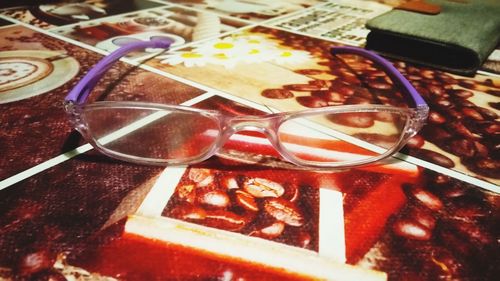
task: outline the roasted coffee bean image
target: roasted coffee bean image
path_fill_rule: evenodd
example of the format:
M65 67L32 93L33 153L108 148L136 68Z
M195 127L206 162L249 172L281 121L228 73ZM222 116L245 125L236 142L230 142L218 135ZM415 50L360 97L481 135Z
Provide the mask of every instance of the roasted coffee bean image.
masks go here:
M382 80L378 79L373 79L369 81L368 80L368 85L370 88L382 90L387 90L392 88L392 85Z
M337 92L329 90L323 90L319 91L313 91L311 94L311 96L316 97L320 99L328 102L339 103L339 104L344 102L346 99L343 95Z
M424 144L425 141L423 137L419 135L416 135L409 139L408 143L407 141L407 146L411 148L421 148Z
M170 216L171 216L178 219L189 221L201 221L205 219L207 215L206 211L203 208L188 204L182 204L184 205L180 205L176 206L172 211L171 209Z
M435 79L435 75L434 71L425 69L422 69L420 73L422 77L426 79L433 80Z
M324 70L316 69L302 69L294 71L299 74L306 75L318 75L324 73Z
M237 231L242 229L249 222L247 218L241 216L229 211L221 210L209 210L211 211L206 211L206 215L204 219L200 223L207 226L225 230L233 231Z
M498 114L497 114L493 111L486 108L480 107L476 107L476 109L484 118L485 119L490 120L494 120L498 118Z
M206 191L198 192L197 195L197 202L200 204L205 206L209 208L225 208L229 206L230 205L230 201L229 197L225 192L218 190L204 190Z
M40 249L40 250L29 253L21 257L18 263L17 270L18 274L22 276L29 276L42 271L52 268L53 264L54 264L56 259L56 255L47 249Z
M319 85L309 84L291 84L287 85L283 85L284 89L293 91L306 92L321 90L322 90L323 87Z
M230 176L228 177L222 177L222 179L220 180L222 187L228 190L233 189L238 189L239 187L238 180L237 182L236 178Z
M438 99L438 100L434 102L434 104L443 109L445 109L451 107L453 105L452 102L446 99Z
M464 119L464 115L456 108L449 108L446 112L445 114L447 115L448 119L453 120L462 121L460 120ZM447 124L446 128L450 130L453 130L452 127Z
M453 122L449 124L450 128L455 132L464 137L473 139L477 138L472 132L461 123L459 122Z
M483 129L486 134L484 135L489 135L498 136L500 133L500 123L498 122L487 122L483 124Z
M331 69L331 74L337 76L343 81L349 84L356 85L360 85L361 83L357 76L348 69L342 67L339 67Z
M271 198L265 200L264 205L264 210L270 215L278 220L283 222L286 224L293 226L301 226L304 222L304 218L299 209L299 208L292 203L284 199L278 198Z
M177 187L176 192L177 195L180 199L190 203L193 203L196 198L196 191L195 193L196 186L193 184L187 184L185 185L181 185Z
M446 130L442 128L441 128L437 125L431 124L429 123L422 129L421 134L425 136L426 139L434 143L439 144L448 140L454 136Z
M333 82L336 80L328 80L316 79L318 80L314 80L308 81L308 84L315 85L322 88L320 89L322 90L328 90L331 86L332 88Z
M453 179L449 176L444 174L435 174L437 175L433 175L432 179L430 179L430 181L431 183L436 185L451 184L452 180Z
M375 122L373 114L361 113L344 113L346 114L336 115L331 115L327 117L328 119L334 123L346 126L360 128L368 128L374 125Z
M347 83L345 83L342 81L337 79L335 80L331 80L331 83L329 87L329 90L333 91L340 94L341 95L346 96L350 96L354 94L356 89L357 88L352 85Z
M434 211L438 211L442 209L443 207L443 202L435 195L424 188L417 186L413 186L409 189L408 193L410 197L416 200L421 204L426 207Z
M409 239L416 240L428 240L431 238L432 234L431 230L419 223L415 221L407 220L400 219L394 223L393 228L393 232L398 236Z
M311 108L318 108L328 106L328 102L325 100L316 96L299 96L301 97L296 97L296 101L303 106Z
M314 224L309 223L305 224L307 212L304 214L299 206L308 205L307 201L301 193L300 185L293 180L280 183L265 177L261 177L254 175L234 174L206 168L190 168L196 171L187 170L177 187L173 197L169 202L164 212L166 216L224 230L236 232L296 246L304 245L304 247L312 249L317 246L312 233ZM199 182L204 182L209 177L211 184L204 186L199 186ZM300 236L296 234L300 232L304 234Z
M457 97L465 99L472 97L474 95L473 92L467 90L459 89L453 89L451 90L447 90L446 92L452 97Z
M286 185L285 193L283 194L282 198L291 202L297 202L300 196L300 191L299 187L295 184L288 184L290 185Z
M284 89L267 89L263 91L262 91L261 95L267 98L274 99L286 99L294 97L294 95L290 90Z
M472 102L466 99L459 99L461 100L457 100L453 102L457 105L458 104L463 108L468 108L466 107L473 108L477 106Z
M283 232L285 228L285 223L281 221L275 221L271 223L271 224L263 226L260 228L251 232L249 235L268 239L273 239L280 236Z
M236 190L235 193L235 200L239 206L240 206L247 210L256 212L259 211L259 207L254 197L249 193L242 190Z
M460 157L472 157L477 154L476 153L476 147L474 143L475 142L468 139L459 139L457 140L453 140L450 145L450 151L454 154Z
M481 143L482 142L477 141L473 141L476 151L476 156L485 158L488 157L489 153L490 153L488 147Z
M307 248L311 242L311 235L308 233L303 231L299 231L295 236L296 236L298 241L298 245L303 248Z
M436 97L446 98L448 96L444 96L447 95L446 90L439 86L435 85L428 85L427 89L429 90L430 94Z
M460 235L475 245L481 247L485 247L489 245L493 245L495 239L485 229L475 222L466 222L462 220L450 220L446 223L450 224L453 229Z
M439 190L443 198L447 199L460 197L466 195L467 191L467 189L460 185L456 184L446 184L448 185L439 189L441 190Z
M387 135L372 133L357 133L359 134L354 134L353 136L359 139L363 140L381 147L388 148L392 148L397 141L398 141L398 135Z
M463 161L463 164L468 167L468 169L474 172L493 178L500 178L500 160L487 157L478 157L476 158L470 158Z
M436 224L437 219L436 218L432 212L426 209L418 207L411 208L408 214L409 219L411 219L416 222L424 226L431 231L433 230Z
M477 110L473 108L467 107L462 109L462 113L465 114L463 115L469 117L477 121L483 121L484 119L484 117L480 114L481 113Z
M407 79L411 81L418 81L424 79L424 77L416 75L414 75L410 74L412 75L407 75Z
M199 186L206 186L212 183L213 181L213 176L208 169L198 168L194 168L189 170L189 178Z
M243 189L247 192L253 196L258 198L271 197L279 197L283 195L285 191L284 187L280 184L267 179L261 178L247 178L243 183Z
M443 116L439 113L435 111L430 110L429 112L429 116L428 118L429 122L431 122L435 124L442 124L446 122L446 120L444 116Z
M371 104L371 102L370 98L358 96L357 95L355 96L351 96L348 98L347 98L345 103L348 104Z
M410 154L414 154L417 157L421 158L430 162L435 163L444 167L449 168L453 168L455 165L453 161L449 158L444 155L437 152L425 149L421 149L417 151L416 151Z

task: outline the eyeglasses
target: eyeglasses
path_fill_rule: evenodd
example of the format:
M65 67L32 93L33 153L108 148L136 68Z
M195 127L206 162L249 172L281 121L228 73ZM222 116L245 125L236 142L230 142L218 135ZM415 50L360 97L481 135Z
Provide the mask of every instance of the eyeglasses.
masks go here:
M412 86L388 61L373 53L360 48L350 47L334 47L330 50L333 55L342 54L354 54L370 60L382 68L407 99L413 103L413 107L403 108L385 105L366 104L333 106L255 116L229 116L219 111L194 108L186 106L124 101L100 101L86 104L90 92L113 63L130 52L148 48L168 48L172 42L166 40L153 40L127 44L104 58L93 67L69 93L65 99L65 107L76 129L99 151L111 157L134 163L160 165L190 164L203 161L216 154L226 143L247 144L261 144L266 138L259 138L244 131L256 131L262 133L283 159L294 164L308 168L346 168L369 164L386 158L398 151L423 126L428 114L428 106Z

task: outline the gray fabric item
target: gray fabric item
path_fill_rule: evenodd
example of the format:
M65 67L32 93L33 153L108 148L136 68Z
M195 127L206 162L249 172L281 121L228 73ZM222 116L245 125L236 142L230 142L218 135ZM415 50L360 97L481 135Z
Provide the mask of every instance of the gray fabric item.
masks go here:
M396 9L375 18L367 22L366 27L371 30L367 40L367 48L372 49L386 55L446 70L451 72L468 75L473 75L496 46L500 38L500 2L496 0L470 0L465 3L461 3L439 0L426 1L441 6L441 12L436 15L432 15Z

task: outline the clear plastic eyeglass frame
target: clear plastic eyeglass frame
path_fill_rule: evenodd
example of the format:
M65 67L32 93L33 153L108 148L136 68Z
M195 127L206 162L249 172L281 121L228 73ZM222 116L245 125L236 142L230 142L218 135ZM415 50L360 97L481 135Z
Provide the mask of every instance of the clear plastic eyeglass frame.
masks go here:
M404 108L385 105L342 105L255 116L228 116L218 111L193 108L188 106L159 104L155 103L124 101L102 101L86 103L88 96L103 75L111 66L115 62L130 52L150 48L168 48L172 42L165 40L154 40L150 41L135 42L122 47L105 57L92 68L66 96L64 106L75 128L100 152L111 157L130 162L152 165L181 165L201 162L216 154L231 136L237 132L244 130L251 130L263 133L282 158L303 168L320 169L350 168L373 163L391 156L404 146L408 140L419 131L427 119L429 109L426 103L409 82L395 69L393 65L375 53L357 47L334 47L330 50L333 55L342 54L355 54L371 60L383 69L408 100L412 103L412 107ZM382 153L365 159L359 159L336 162L326 162L303 159L293 154L281 140L278 132L283 123L296 118L306 118L321 115L352 113L366 113L373 113L381 112L403 116L405 121L400 136L393 146ZM123 153L105 147L106 140L96 139L83 116L92 114L101 110L114 110L141 110L153 112L161 112L165 115L173 112L177 114L189 116L197 116L212 124L211 130L216 132L206 149L195 155L183 156L168 159L145 157Z

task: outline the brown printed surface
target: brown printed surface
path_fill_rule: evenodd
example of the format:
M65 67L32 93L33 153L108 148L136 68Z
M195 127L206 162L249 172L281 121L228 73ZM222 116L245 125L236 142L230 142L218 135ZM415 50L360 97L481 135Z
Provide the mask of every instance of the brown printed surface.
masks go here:
M283 29L300 32L300 33L344 43L349 45L362 46L366 43L366 36L370 30L365 28L366 21L390 10L390 6L377 4L373 2L353 1L344 0L327 3L323 5L319 5L303 13L296 14L278 19L270 22L269 25L278 27Z
M11 24L11 22L4 19L0 19L0 26L5 26L13 24L12 22Z
M17 81L11 79L2 85L3 89L0 93L0 142L2 149L2 157L0 161L0 178L4 179L51 158L75 148L82 141L71 140L68 136L72 130L63 107L63 100L68 91L75 85L79 77L101 58L101 56L81 48L20 26L15 26L0 29L0 59L4 59L4 65L15 62L24 67L22 59L41 60L54 68L49 75L35 76L30 80L12 87L7 86ZM91 99L148 101L169 104L177 104L201 94L202 91L160 76L117 63L103 79ZM32 145L19 145L26 142ZM117 79L122 83L116 84Z
M290 271L277 270L276 263L295 260L282 252L290 248L308 258L312 255L328 264L321 271L351 270L361 275L351 280L437 280L494 280L497 272L500 202L499 190L498 125L500 80L494 76L463 77L394 60L395 67L411 82L431 107L426 126L401 151L415 159L402 158L389 164L331 171L303 170L283 160L260 132L238 132L217 155L197 165L160 167L127 163L106 156L93 149L56 164L43 163L86 143L71 126L62 106L63 97L102 55L53 37L55 33L112 52L101 44L117 36L133 37L158 32L179 36L188 46L165 52L146 63L156 69L192 82L187 84L120 61L107 72L88 100L137 101L171 104L189 103L193 108L216 109L226 115L239 116L350 104L383 104L407 107L405 97L381 69L365 58L349 55L333 57L328 49L339 44L295 33L292 26L286 31L269 27L297 23L314 30L313 25L299 20L326 4L331 8L348 1L231 1L158 1L89 1L77 4L55 4L1 11L3 15L50 31L40 33L25 26L0 23L0 271L0 280L308 280L316 278L298 265ZM148 143L168 140L169 132L159 131L154 135L138 135L131 149L148 150ZM343 125L351 128L372 127L382 121L380 117L342 120ZM198 43L197 27L208 19L221 24ZM5 180L41 163L39 172L14 183ZM369 143L381 144L387 141L384 130L369 133ZM259 248L252 252L252 245L265 245L267 263L255 263ZM116 28L139 19L144 30ZM197 245L207 237L217 238L217 245ZM249 28L241 22L264 23ZM340 27L339 38L350 34ZM399 1L377 1L392 5ZM326 117L319 123L334 122Z
M200 83L240 97L285 111L345 104L378 103L405 106L405 102L385 74L368 60L356 57L344 58L344 62L330 55L329 50L334 44L330 42L263 27L256 27L218 41L208 42L199 46L165 55L150 64L173 74L195 80ZM498 125L498 97L499 83L498 79L479 75L474 78L459 77L435 70L421 68L402 62L395 62L397 68L406 76L428 103L431 109L427 126L408 146L407 152L418 158L498 184L499 163L496 155L496 129ZM243 40L256 40L255 49L266 55L260 56L240 48ZM231 50L219 49L223 44L232 44ZM223 58L210 58L213 53L225 54ZM188 58L185 54L200 54ZM264 53L273 50L272 54ZM225 83L231 79L232 83Z
M246 171L238 169L224 170L224 162L215 161L212 165L216 169L193 167L187 170L185 174L181 179L171 200L164 210L163 215L197 223L211 227L240 233L251 236L260 237L303 248L318 250L319 189L311 186L307 176L302 176L298 174L292 178L287 175L289 171L269 170Z
M24 6L17 9L7 9L1 13L4 15L28 24L45 29L49 29L55 27L109 16L144 9L156 7L162 5L157 3L145 0L136 1L126 0L128 1L112 0L88 0L77 3L66 2L42 4L43 5Z
M282 0L270 2L266 1L244 1L238 0L229 2L227 1L213 1L207 0L199 1L179 0L169 1L169 2L205 10L209 10L219 14L236 18L257 22L296 12L322 2L322 0L305 0L283 1Z
M51 31L56 33L102 49L110 52L117 49L123 44L139 40L148 40L152 38L169 38L173 41L172 48L177 48L191 42L201 40L232 31L247 24L238 20L223 18L217 15L199 11L176 7L171 7L167 8L158 8L105 19L101 21L94 21L61 28ZM159 50L145 50L151 52L156 52Z
M156 167L132 165L112 160L96 152L89 152L45 171L22 182L10 187L2 192L0 208L1 214L0 264L4 267L15 267L22 257L33 251L47 253L51 255L70 250L76 253L83 249L84 241L97 233L110 217L118 208L120 204L129 193L135 190L140 199L151 185L147 183L162 170ZM129 213L133 212L138 203L131 202L115 220L125 217ZM142 196L139 191L144 188Z

